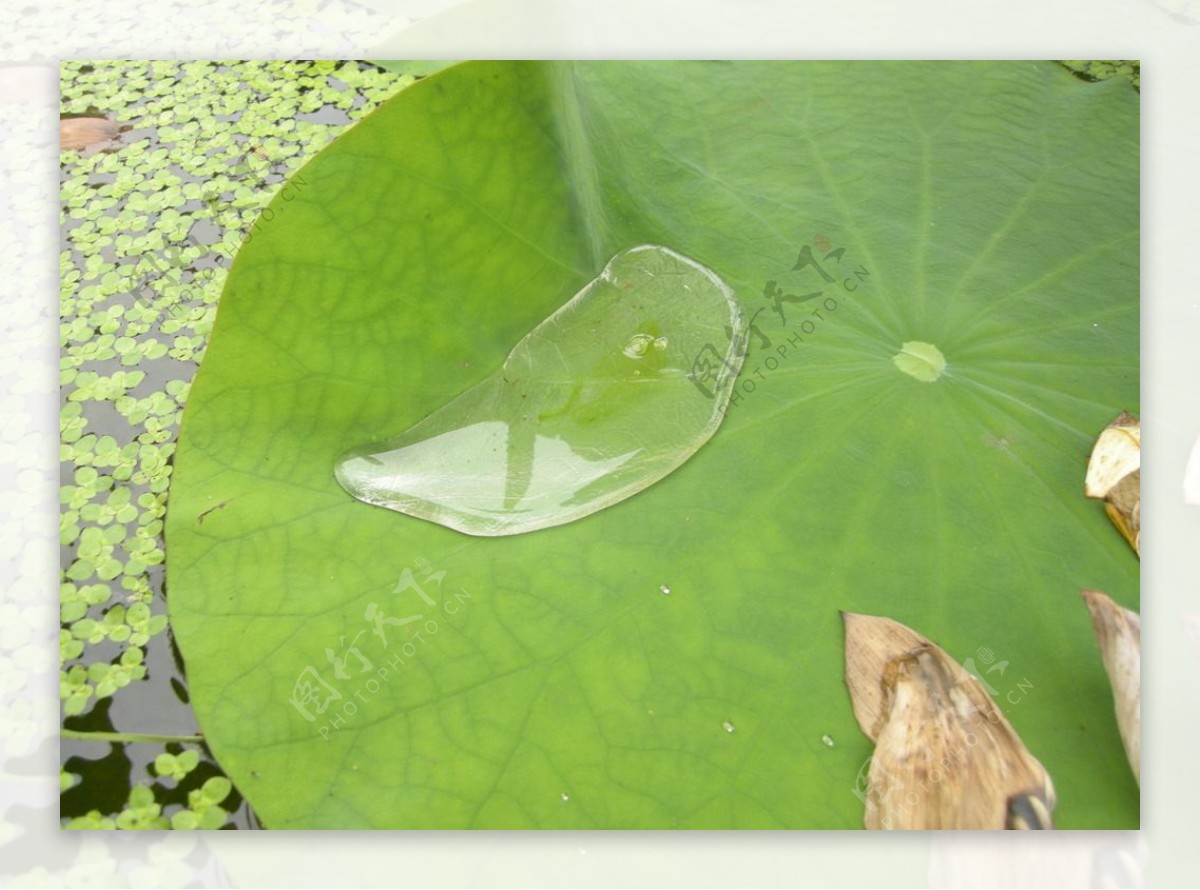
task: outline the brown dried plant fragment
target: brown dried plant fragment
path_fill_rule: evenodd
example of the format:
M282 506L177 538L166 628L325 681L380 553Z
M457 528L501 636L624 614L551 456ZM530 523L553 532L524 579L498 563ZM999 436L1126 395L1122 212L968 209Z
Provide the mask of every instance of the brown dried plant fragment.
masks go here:
M885 618L843 613L846 630L846 677L856 718L865 734L877 744L869 769L864 825L869 829L1052 829L1050 814L1056 802L1050 775L1030 753L977 679L937 646L906 626Z
M1108 595L1096 590L1082 590L1081 594L1089 611L1100 651L1112 687L1118 726L1132 771L1140 784L1140 615L1116 604Z
M120 131L119 124L104 118L94 117L76 117L60 119L60 149L64 151L70 150L81 151L96 145L104 144L116 139Z
M930 641L906 626L890 619L853 613L841 612L845 630L845 667L846 681L851 693L852 705L856 720L865 735L874 741L886 715L885 708L885 690L881 681L889 661L897 655L931 645Z
M1105 510L1113 523L1140 556L1140 422L1135 416L1123 411L1102 431L1093 448L1089 461L1084 491L1088 497L1106 500Z

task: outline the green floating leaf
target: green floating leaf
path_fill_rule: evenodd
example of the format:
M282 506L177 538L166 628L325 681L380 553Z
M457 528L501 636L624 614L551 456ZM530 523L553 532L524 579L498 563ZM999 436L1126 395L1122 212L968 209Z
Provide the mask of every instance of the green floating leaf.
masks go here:
M583 289L521 340L497 371L387 445L356 452L337 463L336 476L344 488L360 500L433 521L469 534L488 536L516 534L571 522L632 496L673 471L709 440L720 424L744 350L746 331L738 301L713 272L666 248L646 245L622 251ZM695 357L703 355L703 369L722 372L710 381L693 371Z
M187 399L166 520L171 617L205 742L269 828L861 828L869 742L856 726L843 680L840 610L889 616L917 628L978 673L1057 787L1061 828L1134 829L1140 805L1112 713L1109 687L1076 592L1082 585L1120 592L1136 608L1139 567L1099 506L1082 498L1082 471L1095 435L1119 409L1138 410L1138 96L1124 80L1087 84L1054 63L468 63L417 82L340 137L277 193L229 273L208 353ZM679 469L620 505L534 534L482 539L354 501L330 472L347 447L397 435L488 378L521 339L630 245L662 244L714 271L743 303L748 349L719 431ZM919 382L892 361L913 342L933 344L949 363L934 382ZM931 375L933 353L912 356Z
M158 755L154 762L154 770L157 775L171 778L177 782L182 781L188 773L195 769L199 762L199 753L191 748L177 755L166 752Z
M84 816L75 818L69 821L65 827L69 830L115 830L117 826L113 818L104 816L97 810L91 810Z
M175 812L170 818L172 830L194 830L199 828L199 819L194 811L188 810L183 810Z

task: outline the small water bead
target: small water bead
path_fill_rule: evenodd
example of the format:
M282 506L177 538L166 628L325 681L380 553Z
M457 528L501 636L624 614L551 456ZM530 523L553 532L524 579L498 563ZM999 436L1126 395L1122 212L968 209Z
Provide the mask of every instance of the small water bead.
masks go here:
M727 720L723 722L723 729L728 733L732 733L736 730L734 725L731 721Z
M562 802L566 802L570 800L569 793L564 792L560 795Z
M645 354L653 340L651 336L643 333L633 334L622 348L623 354L631 358L640 358Z
M665 337L657 337L639 332L630 338L622 349L623 354L630 358L639 359L646 355L652 349L661 352L667 348L669 340Z
M671 595L671 589L668 585L662 584L659 589L661 594L666 595Z
M828 747L834 747L835 743L833 738L828 734L824 734L821 739L823 744Z

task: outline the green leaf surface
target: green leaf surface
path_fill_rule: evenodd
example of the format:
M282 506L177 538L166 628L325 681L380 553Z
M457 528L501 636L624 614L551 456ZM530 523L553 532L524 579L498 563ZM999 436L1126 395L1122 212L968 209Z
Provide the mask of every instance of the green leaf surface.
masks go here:
M1140 808L1079 588L1098 588L1137 608L1138 563L1097 504L1082 497L1084 468L1094 435L1121 409L1138 410L1138 100L1127 82L1084 83L1050 63L484 63L457 65L406 89L302 169L303 189L281 189L230 272L210 346L184 413L167 518L169 606L198 718L213 753L269 828L861 828L860 776L872 749L855 724L843 680L840 610L890 616L929 637L979 675L1058 788L1060 828L1134 828ZM627 247L660 243L712 269L737 293L750 325L749 349L722 427L685 465L646 491L577 522L513 537L478 538L355 501L336 484L332 465L349 447L396 436L494 371L516 343ZM900 353L931 377L938 353L946 364L928 381L898 366Z

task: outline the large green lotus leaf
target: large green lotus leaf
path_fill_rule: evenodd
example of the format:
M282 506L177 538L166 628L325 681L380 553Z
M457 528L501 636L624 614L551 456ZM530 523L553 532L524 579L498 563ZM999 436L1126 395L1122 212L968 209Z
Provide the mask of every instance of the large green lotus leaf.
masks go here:
M1027 745L1055 779L1061 828L1135 828L1140 804L1114 721L1112 698L1078 589L1096 587L1137 608L1137 559L1081 485L1093 436L1121 409L1138 410L1138 99L1124 82L1084 84L1051 63L473 63L451 67L405 91L323 151L273 203L232 269L211 343L185 413L167 522L170 611L197 715L211 749L270 828L853 828L862 826L861 782L872 747L856 727L842 677L841 610L890 616L934 640L985 680ZM334 480L333 465L348 448L397 436L499 368L511 349L625 248L661 244L710 268L737 293L751 326L747 354L723 426L674 473L633 497L572 523L506 538L480 538L354 500Z

